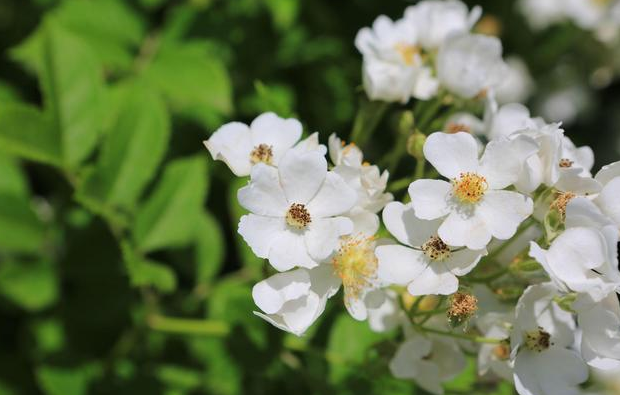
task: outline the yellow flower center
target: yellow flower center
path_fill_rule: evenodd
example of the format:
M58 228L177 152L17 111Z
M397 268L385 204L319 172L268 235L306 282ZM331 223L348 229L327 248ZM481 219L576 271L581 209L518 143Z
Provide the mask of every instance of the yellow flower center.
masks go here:
M396 51L400 54L405 64L410 66L415 64L416 60L416 55L420 54L421 50L419 46L408 44L402 43L398 43L395 47Z
M554 343L551 343L551 337L549 333L543 330L543 328L539 327L536 330L525 332L525 345L528 349L532 351L541 352L549 348Z
M273 154L272 146L265 144L260 144L251 151L250 156L250 160L252 164L256 164L260 162L265 163L270 165L272 164Z
M311 218L310 214L306 208L304 204L293 203L289 208L286 214L286 221L288 225L292 227L300 230L305 229L307 225L311 223Z
M551 203L550 208L558 211L563 219L565 218L567 205L572 199L576 197L576 194L572 192L559 192L556 196L555 200Z
M429 240L422 245L421 248L425 255L429 258L434 261L443 261L447 259L451 256L451 251L448 245L438 236L431 236Z
M373 237L366 237L361 235L344 237L341 242L340 248L332 259L335 274L341 279L345 292L345 303L349 303L350 299L359 299L363 290L367 288L371 285L372 279L376 276L378 261L374 252L375 242Z
M452 182L454 195L462 202L467 203L476 203L481 199L488 188L486 178L475 173L469 172L459 174L459 179L453 179Z

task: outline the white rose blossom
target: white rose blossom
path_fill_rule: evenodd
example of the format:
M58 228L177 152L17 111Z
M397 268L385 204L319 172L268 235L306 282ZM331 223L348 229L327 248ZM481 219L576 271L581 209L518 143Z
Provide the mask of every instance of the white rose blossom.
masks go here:
M440 173L451 181L431 180L418 180L410 185L409 191L416 216L422 219L431 220L443 218L437 234L446 244L454 246L465 246L470 249L482 249L490 242L492 237L504 240L514 235L520 223L533 212L533 203L530 198L516 192L503 190L516 181L526 159L536 151L536 144L530 139L496 140L489 142L480 160L476 140L469 134L460 132L455 134L435 133L429 136L424 146L425 157Z

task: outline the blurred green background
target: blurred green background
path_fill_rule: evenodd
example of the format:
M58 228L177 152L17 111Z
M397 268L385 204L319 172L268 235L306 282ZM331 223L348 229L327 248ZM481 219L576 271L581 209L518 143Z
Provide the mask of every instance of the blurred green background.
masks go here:
M381 13L397 18L411 2L346 0L131 0L0 0L0 394L80 395L85 394L424 394L412 384L390 378L386 365L394 348L394 334L377 335L343 313L342 303L330 303L327 312L302 340L286 335L252 315L251 285L265 276L264 262L254 257L236 234L236 223L242 212L235 199L236 189L246 181L234 179L224 164L210 160L201 143L221 124L233 120L248 122L264 110L301 119L307 132L320 131L323 143L333 131L346 139L361 99L361 57L352 44L356 33ZM564 90L579 111L565 127L571 139L594 148L598 166L618 159L620 148L620 83L614 78L620 68L618 51L597 42L590 34L565 23L534 34L515 10L513 1L468 1L482 6L486 17L479 29L500 35L506 54L524 58L535 81L535 90L529 102L534 115L540 115L550 94ZM448 386L450 394L512 394L511 386L475 382L473 359L467 372ZM394 142L398 105L378 128L366 156L373 162Z

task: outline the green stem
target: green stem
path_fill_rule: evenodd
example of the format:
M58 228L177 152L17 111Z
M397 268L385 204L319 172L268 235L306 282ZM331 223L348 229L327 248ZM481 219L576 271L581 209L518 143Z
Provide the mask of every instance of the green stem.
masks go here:
M423 332L428 333L449 337L465 340L467 340L478 343L499 344L505 339L490 338L472 335L462 334L440 330L432 328L417 326L417 329Z
M424 157L422 157L417 160L415 169L414 178L416 180L418 180L424 178L426 161Z
M381 120L389 105L389 103L380 101L365 101L360 103L360 105L356 115L351 133L348 139L362 148L370 137L378 124Z
M168 317L157 314L153 314L147 318L147 324L150 329L163 332L186 335L210 336L219 337L226 336L230 331L230 327L226 322L220 321L205 320L176 318Z
M513 243L526 231L532 226L536 224L536 222L531 216L520 226L513 237L502 244L488 255L487 259L491 259L497 256Z
M392 182L388 187L388 191L393 192L397 192L404 189L408 188L408 186L415 180L411 177L406 177L399 179Z

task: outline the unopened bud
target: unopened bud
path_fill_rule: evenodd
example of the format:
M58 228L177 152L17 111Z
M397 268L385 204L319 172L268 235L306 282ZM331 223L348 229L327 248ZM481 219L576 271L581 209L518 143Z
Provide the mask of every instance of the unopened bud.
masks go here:
M575 312L573 308L572 307L573 304L577 298L577 294L575 293L571 293L561 296L555 296L553 300L561 309L570 313L574 313Z
M408 154L417 159L420 160L424 159L423 147L426 141L426 136L418 131L417 130L407 139L407 150Z
M411 133L414 128L415 124L415 121L414 116L412 111L404 111L401 115L399 121L399 132L402 134L407 134Z
M514 260L510 265L510 270L515 273L522 272L533 272L537 271L541 269L541 264L536 261L532 259L521 259L519 258Z
M463 292L457 292L451 296L450 301L451 305L447 312L448 319L451 326L456 327L470 319L476 312L478 308L477 304L478 302L477 298L471 294Z

